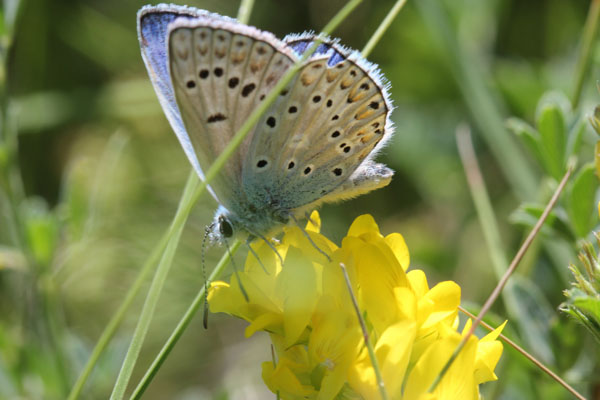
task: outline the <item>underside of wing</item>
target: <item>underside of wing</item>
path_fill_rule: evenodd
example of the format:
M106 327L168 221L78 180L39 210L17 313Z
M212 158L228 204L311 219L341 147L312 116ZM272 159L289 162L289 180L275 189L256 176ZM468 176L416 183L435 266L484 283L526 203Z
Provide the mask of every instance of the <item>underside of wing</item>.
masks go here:
M167 36L169 24L178 18L192 19L208 15L215 15L202 10L183 6L169 5L162 4L157 6L145 6L138 12L137 23L138 35L143 59L147 68L152 83L160 103L187 156L198 175L203 179L203 172L197 159L189 137L186 131L175 99L175 95L169 74L167 46Z
M255 204L271 204L285 210L294 210L323 201L333 201L358 195L385 185L389 182L393 173L390 169L370 160L392 133L392 126L389 116L392 106L387 93L387 89L376 67L365 60L357 53L350 52L332 42L322 43L313 56L307 61L281 101L266 114L257 126L244 167L244 187ZM312 40L310 36L295 36L287 44L301 54Z
M169 25L169 65L175 96L184 124L201 167L206 168L218 157L254 109L295 61L295 53L270 34L232 21L201 16L193 19L178 19ZM224 169L211 185L224 206L230 209L237 203L244 201L242 188L242 174L243 160L253 136L252 131L235 154L229 159Z

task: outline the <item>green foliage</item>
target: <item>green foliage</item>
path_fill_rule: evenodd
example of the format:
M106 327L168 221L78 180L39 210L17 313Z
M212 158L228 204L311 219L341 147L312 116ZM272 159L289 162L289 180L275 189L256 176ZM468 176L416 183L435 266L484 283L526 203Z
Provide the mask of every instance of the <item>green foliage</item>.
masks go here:
M512 118L508 120L507 125L522 141L540 165L547 176L555 181L559 181L567 171L568 160L577 158L586 128L585 121L575 116L571 110L571 104L565 96L555 92L548 92L542 97L537 106L536 121L535 128L519 118ZM597 222L594 211L598 181L594 175L595 169L594 164L586 163L579 168L566 190L558 209L548 220L545 229L548 234L548 228L572 242L580 238L585 238ZM543 211L544 204L529 204L520 206L520 210L513 215L513 221L527 226L532 227Z
M592 245L589 243L584 243L584 250L579 254L579 258L584 267L584 274L573 263L569 267L575 280L571 289L565 290L564 294L567 300L561 304L561 310L568 314L587 328L599 344L600 342L600 263ZM600 236L596 235L597 241L600 247Z

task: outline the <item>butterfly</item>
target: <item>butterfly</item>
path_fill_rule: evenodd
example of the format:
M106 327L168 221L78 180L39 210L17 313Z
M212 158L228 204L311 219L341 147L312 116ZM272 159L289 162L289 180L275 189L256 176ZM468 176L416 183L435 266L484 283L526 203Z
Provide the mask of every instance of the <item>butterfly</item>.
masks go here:
M348 199L387 185L394 172L384 165L371 160L392 134L393 128L389 116L393 108L388 93L389 86L375 65L367 61L357 52L340 45L337 40L325 39L319 43L315 52L306 60L293 80L278 96L211 184L209 190L219 204L209 235L214 241L221 242L230 237L263 238L323 203ZM269 33L214 13L185 6L160 4L156 6L145 6L138 13L138 34L142 56L160 103L190 162L200 178L223 150L248 117L289 69L316 39L311 33L289 35L281 41Z

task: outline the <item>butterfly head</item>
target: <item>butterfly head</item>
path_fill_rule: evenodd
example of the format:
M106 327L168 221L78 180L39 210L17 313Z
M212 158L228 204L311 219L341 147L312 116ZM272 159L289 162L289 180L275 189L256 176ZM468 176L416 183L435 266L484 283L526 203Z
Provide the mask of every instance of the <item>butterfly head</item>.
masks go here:
M240 230L237 223L236 223L229 210L222 206L220 206L215 214L213 221L208 228L208 235L211 242L215 242L220 244L224 244L227 241L238 236Z

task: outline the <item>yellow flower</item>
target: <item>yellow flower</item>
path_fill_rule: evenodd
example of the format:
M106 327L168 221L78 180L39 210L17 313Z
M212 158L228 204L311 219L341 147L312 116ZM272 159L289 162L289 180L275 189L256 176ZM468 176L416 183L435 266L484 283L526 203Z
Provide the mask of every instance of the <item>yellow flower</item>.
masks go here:
M501 328L481 339L471 337L462 351L433 393L428 393L428 389L470 326L469 320L461 334L458 330L458 306L460 302L460 288L455 282L441 282L430 289L423 271L415 270L407 271L410 261L408 249L402 236L396 232L384 237L372 217L367 215L356 218L339 248L320 233L320 217L314 211L304 233L297 227L286 228L281 243L275 246L283 261L262 241L251 245L261 262L249 254L238 281L234 273L230 282L212 282L209 294L211 312L223 312L248 320L247 337L261 330L269 333L276 356L275 360L262 363L262 377L269 389L284 399L378 399L379 391L374 371L342 269L346 269L372 344L386 390L391 399L477 399L479 394L478 384L497 379L493 371L502 351L502 344L496 340ZM249 295L247 302L240 289L240 283ZM329 255L328 260L318 248Z

